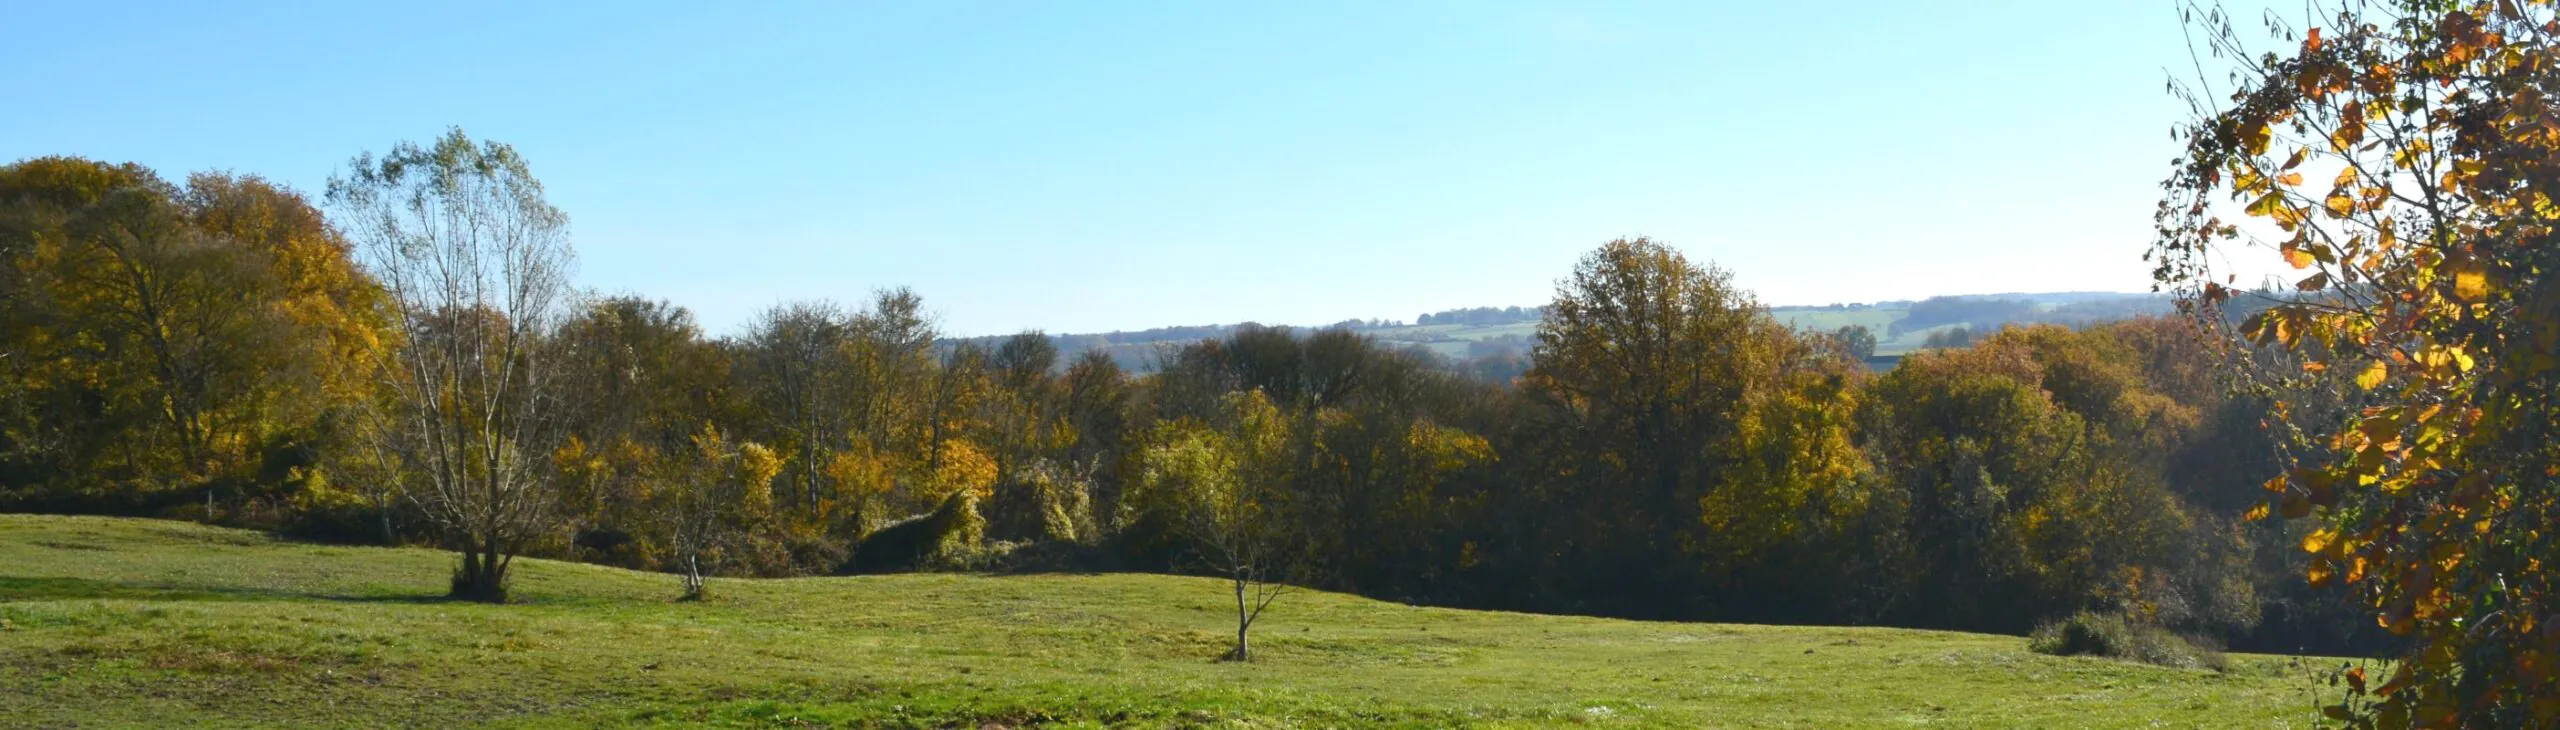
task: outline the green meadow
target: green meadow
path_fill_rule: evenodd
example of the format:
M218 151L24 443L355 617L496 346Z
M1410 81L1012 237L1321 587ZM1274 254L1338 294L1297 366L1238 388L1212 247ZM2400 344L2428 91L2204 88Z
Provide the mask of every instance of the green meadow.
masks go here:
M2224 673L2031 654L2020 637L1912 630L1658 623L1415 607L1317 591L1286 595L1257 627L1256 662L1222 663L1233 616L1223 584L1205 579L1134 574L998 576L936 574L711 582L708 602L677 602L673 576L537 560L520 561L510 606L441 601L452 558L434 550L299 545L248 532L157 520L0 515L0 725L42 727L456 726L1015 727L2295 727L2312 718L2316 668L2310 660L2242 655Z

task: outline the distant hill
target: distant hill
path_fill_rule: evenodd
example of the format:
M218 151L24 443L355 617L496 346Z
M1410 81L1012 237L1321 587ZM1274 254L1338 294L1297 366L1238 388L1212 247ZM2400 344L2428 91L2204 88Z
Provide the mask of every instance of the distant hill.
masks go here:
M2008 324L2051 323L2079 326L2174 311L2171 298L2158 294L2105 292L2053 292L1952 295L1913 300L1770 307L1773 318L1806 332L1829 332L1850 326L1864 326L1878 338L1877 355L1888 360L1924 346L1930 336L1959 328L1986 332ZM1388 319L1348 320L1306 329L1346 328L1387 342L1421 348L1454 361L1526 356L1544 312L1543 305L1465 308L1422 314L1410 322ZM1173 326L1134 331L1050 335L1062 352L1076 354L1096 349L1108 352L1127 369L1152 371L1159 348L1221 337L1247 324ZM1004 335L947 340L993 348Z

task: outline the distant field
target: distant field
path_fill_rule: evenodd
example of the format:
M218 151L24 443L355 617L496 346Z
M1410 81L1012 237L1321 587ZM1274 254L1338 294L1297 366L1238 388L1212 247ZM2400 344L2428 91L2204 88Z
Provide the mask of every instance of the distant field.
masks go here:
M1365 329L1362 333L1381 340L1425 345L1443 356L1462 359L1469 355L1468 343L1511 336L1534 338L1539 324L1535 320L1495 325L1415 325ZM1865 325L1881 339L1892 322L1901 318L1907 311L1900 309L1788 309L1772 311L1772 316L1783 324L1808 332L1830 332L1849 325ZM1886 354L1894 354L1918 345L1920 335L1910 339L1909 345ZM1895 343L1879 342L1879 351L1884 352Z
M1804 308L1773 310L1771 315L1780 322L1802 331L1827 333L1852 325L1865 326L1879 338L1878 354L1897 355L1918 347L1926 336L1925 332L1912 333L1902 338L1887 338L1888 328L1908 312L1904 309L1836 309ZM1469 355L1469 342L1513 336L1534 338L1538 325L1536 321L1493 325L1432 325L1377 328L1363 330L1364 334L1386 341L1421 344L1444 356L1463 359Z
M1930 333L1961 326L1950 324L1890 336L1892 325L1910 314L1910 302L1896 301L1860 307L1797 306L1771 309L1773 318L1804 332L1828 333L1851 325L1864 326L1878 337L1876 367L1922 347ZM1534 338L1538 324L1535 320L1491 325L1436 324L1361 328L1357 331L1372 338L1401 346L1421 346L1450 359L1463 360L1473 356L1469 343L1512 336ZM2100 292L2053 292L1976 295L1980 297L2028 300L2048 314L2062 307L2100 305L2081 313L2106 319L2158 313L2168 307L2166 300L2154 295ZM1109 334L1113 343L1102 347L1125 367L1141 371L1152 371L1159 347L1192 343L1196 338L1150 339L1161 335L1154 331ZM1098 335L1068 335L1072 338L1094 338Z
M1880 338L1884 337L1888 326L1908 313L1903 309L1868 309L1799 309L1773 310L1772 316L1783 323L1801 330L1827 332L1850 326L1865 326Z
M1249 664L1214 663L1228 636L1228 597L1216 581L1144 575L998 577L935 575L713 582L710 603L673 603L673 577L548 561L520 561L516 606L459 605L434 599L451 562L428 550L327 547L276 542L257 534L163 521L0 515L0 726L448 726L573 727L656 724L740 727L1706 727L2294 727L2311 718L2310 672L2300 660L2239 655L2228 674L2029 654L2018 637L1902 630L1653 623L1420 608L1330 594L1286 596L1257 632L1263 659Z

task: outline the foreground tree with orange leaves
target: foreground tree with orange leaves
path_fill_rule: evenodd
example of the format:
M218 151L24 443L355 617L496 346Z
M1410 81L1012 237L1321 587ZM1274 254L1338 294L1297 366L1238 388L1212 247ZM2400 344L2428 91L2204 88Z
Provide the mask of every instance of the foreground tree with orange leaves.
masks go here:
M2306 577L2315 584L2343 582L2380 625L2409 639L2385 678L2352 667L2340 677L2347 694L2323 713L2352 727L2550 727L2560 717L2560 465L2560 243L2560 113L2550 94L2560 90L2560 12L2550 0L2465 3L2395 0L2330 5L2299 33L2271 22L2296 48L2243 63L2225 109L2199 105L2199 117L2181 128L2188 149L2168 183L2153 255L2158 279L2206 314L2265 296L2271 305L2239 326L2264 352L2254 361L2301 372L2266 375L2353 383L2339 408L2279 403L2271 424L2291 439L2291 469L2266 483L2271 497L2252 514L2315 520L2300 546L2314 555ZM2255 246L2268 249L2301 273L2283 296L2240 294L2226 254ZM2229 17L2197 9L2191 14L2215 51L2246 59ZM2225 221L2226 205L2246 212Z

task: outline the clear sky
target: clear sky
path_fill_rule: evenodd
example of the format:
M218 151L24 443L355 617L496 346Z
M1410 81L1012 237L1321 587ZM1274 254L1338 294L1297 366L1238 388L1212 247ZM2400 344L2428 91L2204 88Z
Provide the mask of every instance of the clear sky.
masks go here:
M952 333L1073 332L1246 321L1308 325L1472 306L1543 303L1579 255L1614 236L1650 235L1724 267L1773 305L2012 291L2147 289L2150 218L2183 108L2163 90L2169 73L2191 66L2170 0L1944 0L1917 2L1102 2L126 3L4 1L0 14L0 161L55 153L143 163L174 179L201 168L257 173L314 194L355 153L433 137L449 126L516 145L573 220L583 286L673 299L721 334L778 300L825 297L856 304L880 286L913 286Z

